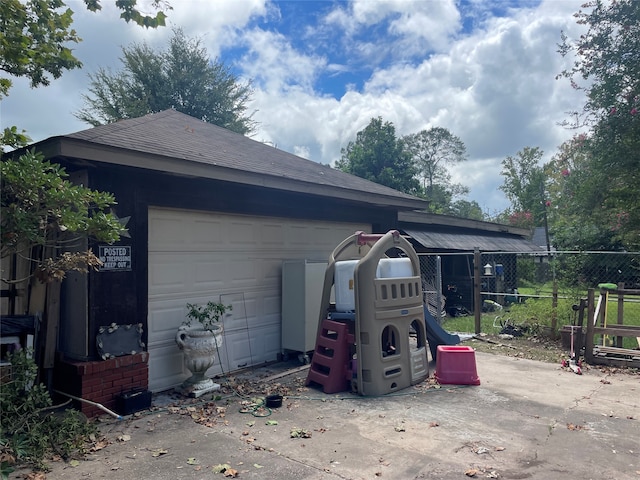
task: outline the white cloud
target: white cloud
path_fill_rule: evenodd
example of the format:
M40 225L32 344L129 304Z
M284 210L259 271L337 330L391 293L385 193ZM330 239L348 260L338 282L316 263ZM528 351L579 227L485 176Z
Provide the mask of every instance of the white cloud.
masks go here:
M288 91L290 86L307 90L311 90L318 73L326 64L325 59L314 55L307 55L294 49L284 36L280 34L257 29L253 29L244 35L244 42L248 45L249 51L242 59L240 63L245 76L253 79L258 86L262 86L267 91L274 94L280 91Z

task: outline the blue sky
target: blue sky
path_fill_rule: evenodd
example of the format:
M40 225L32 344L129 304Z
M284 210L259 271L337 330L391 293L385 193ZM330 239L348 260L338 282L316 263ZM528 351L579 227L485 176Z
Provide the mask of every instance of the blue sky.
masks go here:
M580 109L585 99L564 80L554 79L567 63L556 51L561 31L576 38L581 32L573 17L583 0L357 0L353 1L169 0L168 28L146 30L120 20L112 0L102 0L103 11L96 14L86 11L82 0L67 0L74 13L74 27L83 40L74 50L84 65L83 69L66 73L49 87L33 90L21 79L16 80L8 98L0 104L0 126L19 125L36 141L89 128L72 115L82 107L81 93L87 93L88 74L102 67L118 71L121 47L143 41L156 48L165 48L173 26L181 27L188 36L200 38L212 57L218 57L243 79L252 82L254 94L250 107L259 126L252 138L318 162L331 164L340 158L340 152L373 117L394 123L398 137L433 127L445 127L466 144L469 160L451 169L452 179L470 188L467 200L476 200L486 213L494 215L509 205L501 190L501 160L527 146L542 148L548 161L560 144L575 133L559 126L569 111ZM146 8L150 0L138 0Z

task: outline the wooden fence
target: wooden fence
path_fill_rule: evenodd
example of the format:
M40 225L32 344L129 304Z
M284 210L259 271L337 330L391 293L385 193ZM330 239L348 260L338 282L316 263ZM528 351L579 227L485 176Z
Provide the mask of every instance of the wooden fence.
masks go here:
M640 302L640 289L626 289L621 285L614 289L610 288L601 288L599 296L596 300L595 289L589 289L587 299L587 324L585 344L585 359L588 364L594 364L618 366L629 366L640 368L640 325L624 325L624 315L625 303ZM617 297L617 315L609 315L609 306L612 297ZM624 348L622 339L631 337L637 344L638 348Z

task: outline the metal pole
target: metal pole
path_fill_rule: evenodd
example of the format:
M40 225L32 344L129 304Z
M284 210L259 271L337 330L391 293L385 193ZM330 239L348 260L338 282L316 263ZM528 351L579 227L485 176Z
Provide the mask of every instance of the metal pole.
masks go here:
M479 248L474 248L474 280L473 284L474 300L475 331L475 334L481 334L481 308L482 304L481 295L481 278L480 274L481 258Z
M436 257L436 285L435 285L437 293L437 305L438 311L436 312L438 324L442 324L443 320L442 314L441 314L444 308L442 281L442 273L441 258L438 254Z

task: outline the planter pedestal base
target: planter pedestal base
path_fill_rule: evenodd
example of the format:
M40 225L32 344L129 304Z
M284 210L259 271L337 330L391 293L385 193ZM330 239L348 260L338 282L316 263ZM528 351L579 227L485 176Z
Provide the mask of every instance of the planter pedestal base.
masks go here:
M191 378L184 382L181 386L176 389L180 394L194 398L198 398L203 395L212 392L220 390L221 386L208 378L204 378L206 379L195 382L190 382Z

